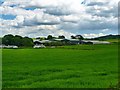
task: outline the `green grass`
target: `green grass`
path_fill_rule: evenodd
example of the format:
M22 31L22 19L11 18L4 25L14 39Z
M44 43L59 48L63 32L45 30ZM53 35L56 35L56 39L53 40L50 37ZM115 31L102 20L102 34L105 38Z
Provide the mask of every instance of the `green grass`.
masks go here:
M3 49L3 88L106 88L113 87L117 85L118 77L118 50L117 45L78 45L76 46L63 46L52 49L48 48L44 49Z
M120 42L120 39L108 39L107 41L111 42L112 43L116 43Z

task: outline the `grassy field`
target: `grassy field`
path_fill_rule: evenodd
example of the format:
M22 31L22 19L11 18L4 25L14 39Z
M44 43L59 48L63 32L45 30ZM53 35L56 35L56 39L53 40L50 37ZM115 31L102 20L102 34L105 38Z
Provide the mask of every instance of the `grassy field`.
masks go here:
M117 85L118 77L118 50L117 45L80 45L76 46L64 46L55 48L37 49L3 49L3 88L106 88L113 87Z
M116 43L120 42L120 39L108 39L107 41L112 43Z

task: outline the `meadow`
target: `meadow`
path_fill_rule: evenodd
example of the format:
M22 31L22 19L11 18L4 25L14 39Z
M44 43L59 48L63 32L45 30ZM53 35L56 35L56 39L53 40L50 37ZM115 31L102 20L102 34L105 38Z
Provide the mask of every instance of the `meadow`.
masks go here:
M118 49L117 45L75 45L77 46L72 45L74 46L62 46L55 48L35 49L3 49L2 51L3 75L3 82L2 84L3 88L107 88L116 86L118 82Z

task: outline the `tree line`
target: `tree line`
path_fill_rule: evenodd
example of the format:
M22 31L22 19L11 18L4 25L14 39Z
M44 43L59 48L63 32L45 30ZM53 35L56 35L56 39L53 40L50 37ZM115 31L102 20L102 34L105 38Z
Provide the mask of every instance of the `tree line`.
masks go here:
M48 35L47 38L43 37L39 37L35 39L44 40L49 40L60 39L64 39L67 38L63 35L61 35L57 37L51 36L53 35ZM83 40L85 38L81 35L79 35L73 36L72 34L71 39L76 39Z
M7 45L15 45L19 47L30 47L34 45L33 41L34 40L28 37L24 37L17 35L14 36L10 34L9 35L5 35L2 39L2 44Z
M9 35L5 35L2 39L2 44L5 45L15 45L19 47L30 47L34 46L34 43L32 38L19 36L20 35L15 35L15 36L11 34L7 34ZM57 37L53 37L52 35L48 35L45 39L45 37L39 37L35 39L44 40L50 40L61 39L65 39L65 36L62 35ZM44 44L47 46L56 45L61 45L59 46L63 45L67 45L70 43L64 42L53 42L52 43L48 43ZM77 35L75 36L71 36L71 39L76 39L83 40L84 39L81 35Z

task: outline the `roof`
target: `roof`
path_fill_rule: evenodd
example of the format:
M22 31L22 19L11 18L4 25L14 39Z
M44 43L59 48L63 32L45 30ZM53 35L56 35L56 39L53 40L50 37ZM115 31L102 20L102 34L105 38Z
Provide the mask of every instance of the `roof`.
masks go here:
M65 39L63 39L54 39L57 41L61 41Z
M43 41L37 40L33 40L33 42L38 42L43 43L52 42L49 40L41 40Z
M81 41L78 39L67 39L70 41Z
M93 40L81 40L84 42L92 42L94 44L109 44L111 43L107 41L103 41Z

